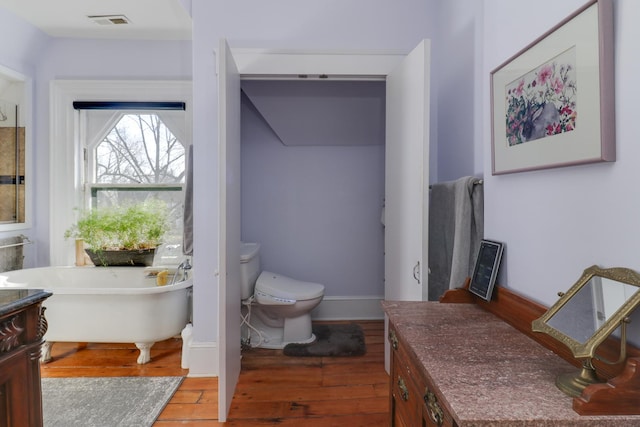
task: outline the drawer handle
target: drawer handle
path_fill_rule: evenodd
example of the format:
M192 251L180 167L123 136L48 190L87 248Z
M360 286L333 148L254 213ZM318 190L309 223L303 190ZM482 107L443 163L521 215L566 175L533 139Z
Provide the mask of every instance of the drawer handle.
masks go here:
M390 331L389 332L389 340L394 350L397 350L398 348L398 340L394 330Z
M398 376L398 379L397 384L400 392L400 396L403 401L408 401L409 397L409 391L402 377Z
M430 419L438 426L442 426L444 419L444 414L437 401L437 399L434 393L426 389L426 393L424 396L424 400L427 407L427 411Z

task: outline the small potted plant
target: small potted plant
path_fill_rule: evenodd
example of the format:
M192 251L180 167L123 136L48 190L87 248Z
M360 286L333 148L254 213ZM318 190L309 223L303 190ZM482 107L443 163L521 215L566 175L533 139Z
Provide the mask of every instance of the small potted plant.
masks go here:
M65 232L65 238L81 239L84 243L86 252L96 266L151 265L156 247L160 244L169 227L168 216L168 211L165 205L157 201L149 202L83 211L77 222Z

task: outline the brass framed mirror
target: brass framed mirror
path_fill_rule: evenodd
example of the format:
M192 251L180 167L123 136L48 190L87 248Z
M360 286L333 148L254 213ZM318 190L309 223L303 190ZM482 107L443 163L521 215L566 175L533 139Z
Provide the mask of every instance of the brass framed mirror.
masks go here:
M532 331L545 333L566 345L576 359L583 359L583 369L579 374L559 377L556 382L559 388L571 396L579 396L584 388L591 383L599 382L591 363L593 357L608 363L620 363L626 358L626 326L629 314L640 304L640 274L627 268L615 268L603 269L595 265L586 269L574 285L565 293L560 295L560 299L542 316L532 322ZM601 359L595 354L597 347L619 327L621 328L620 338L621 344L620 360L613 362Z

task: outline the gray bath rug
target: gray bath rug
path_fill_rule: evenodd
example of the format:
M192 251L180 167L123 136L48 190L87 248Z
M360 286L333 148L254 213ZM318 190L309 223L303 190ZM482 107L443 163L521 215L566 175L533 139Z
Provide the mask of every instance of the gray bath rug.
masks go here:
M155 421L182 381L183 377L102 377L98 378L42 378L42 392L44 427L70 427L74 426L91 427L135 427L152 426Z
M359 324L351 323L349 324L313 324L312 329L317 339L313 343L305 344L289 344L284 347L283 351L285 355L297 357L333 357L360 356L366 353L364 334Z

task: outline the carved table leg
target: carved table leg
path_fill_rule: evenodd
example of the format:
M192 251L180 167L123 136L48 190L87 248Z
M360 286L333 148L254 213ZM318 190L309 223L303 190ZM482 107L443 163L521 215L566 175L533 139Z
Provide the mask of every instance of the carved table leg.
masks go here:
M154 345L154 341L150 343L135 343L136 347L140 350L140 354L137 360L138 365L139 364L144 364L148 363L151 359L150 354L150 350L153 345Z

